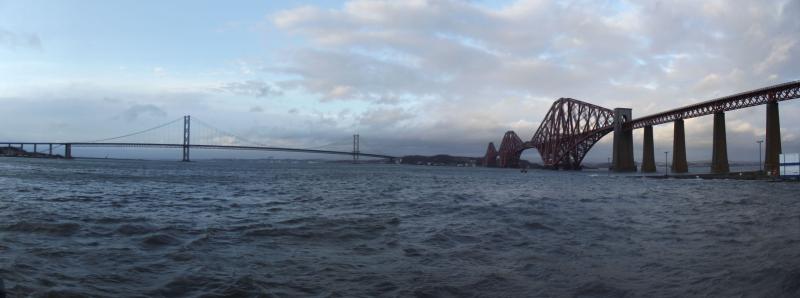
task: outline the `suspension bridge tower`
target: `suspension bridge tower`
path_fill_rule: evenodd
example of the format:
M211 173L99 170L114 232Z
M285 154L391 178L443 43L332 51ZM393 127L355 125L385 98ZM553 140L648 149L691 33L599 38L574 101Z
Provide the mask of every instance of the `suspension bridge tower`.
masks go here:
M189 115L184 116L184 121L182 153L182 162L190 162L190 128L191 116Z
M359 158L359 152L360 138L359 134L354 134L353 137L353 163L357 163Z

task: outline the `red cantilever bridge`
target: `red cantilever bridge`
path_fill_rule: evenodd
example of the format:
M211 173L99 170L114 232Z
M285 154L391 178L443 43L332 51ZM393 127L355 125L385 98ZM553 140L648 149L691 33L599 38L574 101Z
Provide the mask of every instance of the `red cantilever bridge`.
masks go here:
M631 117L631 109L619 108L613 110L570 98L561 98L555 101L531 139L524 142L514 131L506 131L499 148L495 148L494 143L489 143L484 159L484 165L511 168L519 167L520 156L524 150L534 148L540 153L544 166L555 169L580 169L582 161L593 145L608 133L614 132L612 169L620 172L637 171L634 161L632 133L634 129L644 128L644 149L641 167L642 172L655 172L655 163L652 126L666 123L674 122L674 137L672 170L678 173L687 172L684 119L714 114L712 173L725 173L729 171L726 145L724 112L767 104L765 170L776 170L781 149L778 102L800 97L800 80L731 95L655 114L635 119Z

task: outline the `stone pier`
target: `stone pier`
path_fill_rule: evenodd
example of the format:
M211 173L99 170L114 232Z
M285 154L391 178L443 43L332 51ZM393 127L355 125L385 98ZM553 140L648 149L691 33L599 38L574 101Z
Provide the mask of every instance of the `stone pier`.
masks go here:
M71 148L72 150L72 144L64 144L65 149L64 150L64 158L68 159L72 159Z
M766 147L764 161L764 171L775 173L778 171L779 163L779 156L782 152L781 145L779 113L778 103L777 101L773 101L766 104L766 135L765 139Z
M730 173L727 151L726 135L725 120L725 116L724 112L714 112L713 129L713 147L712 156L711 173L719 174Z
M633 143L632 130L625 130L623 124L631 120L632 118L632 113L631 109L623 108L616 108L614 111L614 131L613 140L612 167L614 172L634 172L637 170L634 161Z
M684 126L684 119L679 119L674 122L674 132L672 162L672 169L671 167L673 173L688 173L688 165L686 157L685 131Z
M641 167L641 173L651 173L656 172L656 168L654 151L653 128L650 124L644 127L644 134L643 155Z

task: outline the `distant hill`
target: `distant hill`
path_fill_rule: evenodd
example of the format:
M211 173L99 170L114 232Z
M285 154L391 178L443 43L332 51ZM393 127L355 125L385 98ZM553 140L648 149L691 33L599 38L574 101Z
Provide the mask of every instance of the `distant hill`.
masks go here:
M483 157L474 157L454 156L442 154L430 156L412 155L402 157L402 164L419 165L444 166L482 166ZM520 160L520 167L533 168L543 168L540 164L531 163L525 160Z
M6 156L29 157L37 157L42 158L46 157L61 158L61 155L56 155L50 156L46 154L42 153L34 152L29 152L16 147L0 147L0 156Z
M448 155L440 154L442 155L427 156L415 155L403 156L401 164L424 165L436 165L441 166L446 165L452 166L456 166L460 165L463 166L481 165L481 158L471 157L452 156Z

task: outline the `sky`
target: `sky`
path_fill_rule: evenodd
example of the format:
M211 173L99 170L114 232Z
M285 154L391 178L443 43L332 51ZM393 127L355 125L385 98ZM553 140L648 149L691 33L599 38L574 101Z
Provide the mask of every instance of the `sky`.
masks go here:
M630 107L636 117L739 92L800 79L800 0L620 1L421 1L132 1L0 0L0 127L0 140L39 141L76 141L111 137L159 125L187 115L256 143L304 148L338 146L346 150L353 134L360 134L363 151L398 155L443 153L481 157L490 141L498 145L505 131L514 130L524 139L530 139L553 101L564 96L611 108ZM756 140L764 139L765 110L764 106L726 113L729 154L731 161L753 161L758 157ZM686 120L688 160L711 160L712 116ZM784 152L800 152L800 100L780 103L782 136ZM672 124L654 127L656 152L672 149ZM612 146L609 134L588 154L586 161L606 161ZM637 161L641 160L641 131L634 132ZM531 149L524 157L538 162L538 154Z

